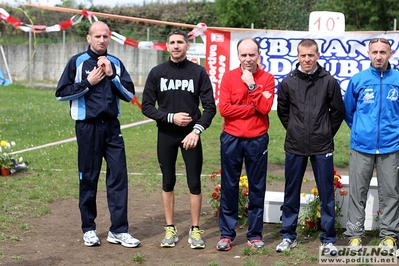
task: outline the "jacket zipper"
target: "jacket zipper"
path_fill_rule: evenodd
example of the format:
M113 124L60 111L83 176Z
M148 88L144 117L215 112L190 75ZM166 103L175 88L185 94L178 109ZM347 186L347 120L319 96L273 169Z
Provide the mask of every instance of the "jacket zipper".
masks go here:
M376 150L376 154L377 154L381 153L379 152L380 134L380 123L381 119L382 99L382 85L383 75L383 71L381 71L380 74L380 88L379 95L380 93L379 102L379 112L378 116L377 131L377 141L376 146L377 144Z

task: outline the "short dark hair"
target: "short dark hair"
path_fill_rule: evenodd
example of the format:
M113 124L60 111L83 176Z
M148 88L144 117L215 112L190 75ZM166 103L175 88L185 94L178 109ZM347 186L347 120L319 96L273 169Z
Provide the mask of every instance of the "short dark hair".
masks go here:
M307 47L316 46L316 50L317 54L319 52L318 47L318 46L317 42L312 39L308 38L306 39L304 39L300 41L298 45L297 50L299 53L299 46Z
M257 49L258 51L260 50L260 46L258 41L254 38L244 38L240 40L239 40L237 44L237 51L239 47L239 45L243 42L241 41L247 40L251 40L257 45Z
M182 30L178 29L172 29L174 30L170 31L167 37L167 42L169 42L169 37L172 35L181 35L183 36L185 41L188 42L189 40L189 38L186 32Z

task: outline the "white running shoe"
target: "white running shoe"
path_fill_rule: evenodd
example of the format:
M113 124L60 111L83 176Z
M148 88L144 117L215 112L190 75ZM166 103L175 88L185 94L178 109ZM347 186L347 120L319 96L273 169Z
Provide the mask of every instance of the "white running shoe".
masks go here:
M320 250L324 252L323 253L327 256L336 256L338 252L337 248L335 247L333 243L324 243L320 246Z
M99 246L101 244L100 240L96 234L96 232L95 230L91 230L86 232L85 232L83 236L84 244L87 246Z
M293 240L286 238L285 237L279 245L277 245L276 250L277 252L290 251L290 249L295 248L297 244L296 240Z
M118 233L120 234L113 233L109 231L108 234L107 241L111 243L118 244L120 244L125 247L132 248L136 247L140 245L140 241L128 233Z

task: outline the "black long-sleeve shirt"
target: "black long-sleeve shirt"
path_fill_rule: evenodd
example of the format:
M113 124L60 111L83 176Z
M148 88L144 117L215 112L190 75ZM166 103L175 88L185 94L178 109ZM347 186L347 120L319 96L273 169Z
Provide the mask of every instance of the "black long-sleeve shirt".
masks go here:
M146 116L156 121L158 128L169 131L184 132L190 132L194 127L200 130L201 132L210 126L212 120L216 113L216 109L213 92L213 88L208 75L203 67L185 59L181 62L177 63L169 60L153 68L150 72L146 81L143 93L142 108L142 113ZM193 121L185 127L181 127L174 124L170 114L186 111L192 117ZM204 112L200 112L200 101Z

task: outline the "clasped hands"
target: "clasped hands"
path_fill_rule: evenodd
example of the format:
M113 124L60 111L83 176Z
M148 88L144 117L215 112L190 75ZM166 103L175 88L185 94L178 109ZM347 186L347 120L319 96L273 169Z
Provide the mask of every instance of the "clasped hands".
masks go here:
M178 112L180 113L175 113L173 117L173 123L179 126L184 127L188 125L188 124L192 122L192 119L188 113L182 112ZM195 148L198 142L199 138L199 136L192 131L182 140L183 148L187 150L193 148Z
M91 85L95 85L99 83L105 76L112 76L113 74L111 63L107 58L106 56L100 56L98 59L97 64L89 74L87 78L87 79Z

